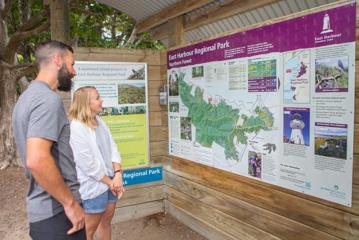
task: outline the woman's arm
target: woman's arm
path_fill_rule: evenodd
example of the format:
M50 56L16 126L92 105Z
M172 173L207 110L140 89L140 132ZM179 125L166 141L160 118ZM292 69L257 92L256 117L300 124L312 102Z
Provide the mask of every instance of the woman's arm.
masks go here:
M123 186L122 173L121 158L119 153L117 149L117 146L113 139L110 131L106 124L98 117L97 119L100 125L102 125L106 131L107 134L110 141L111 153L111 158L112 166L114 171L114 175L112 181L114 185L114 189L120 197L124 191Z
M76 165L84 174L95 179L97 181L101 181L105 176L105 169L101 164L98 158L102 156L96 156L92 148L93 148L91 133L91 129L88 128L81 123L72 121L71 124L71 129L70 144L72 148Z
M113 139L112 135L107 125L98 117L97 119L102 126L103 126L107 133L110 141L111 153L111 162L114 163L121 163L121 157L117 148L117 146ZM114 166L114 170L116 170L115 168Z
M114 190L116 191L118 196L121 196L124 192L122 174L122 168L120 163L112 163L115 174L114 175L113 182L114 186Z

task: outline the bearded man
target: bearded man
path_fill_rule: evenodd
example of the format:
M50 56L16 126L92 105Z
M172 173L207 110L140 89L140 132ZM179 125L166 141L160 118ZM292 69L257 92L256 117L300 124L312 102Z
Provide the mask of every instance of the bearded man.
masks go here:
M27 197L27 211L30 224L30 236L35 240L50 239L54 240L67 239L86 239L86 234L84 228L84 212L80 204L79 185L77 178L73 154L69 144L70 132L70 125L61 98L56 90L71 91L72 79L77 74L73 67L74 63L73 50L70 46L58 41L49 41L38 46L35 52L36 61L39 68L37 77L20 97L14 109L13 116L13 132L19 155L25 169L25 173L30 182Z

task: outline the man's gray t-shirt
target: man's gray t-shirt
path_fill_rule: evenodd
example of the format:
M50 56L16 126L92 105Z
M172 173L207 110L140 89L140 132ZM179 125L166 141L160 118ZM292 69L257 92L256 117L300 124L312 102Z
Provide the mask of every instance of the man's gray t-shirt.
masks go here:
M70 134L70 125L60 96L55 92L44 82L35 80L30 85L26 91L21 95L15 107L13 114L13 132L18 151L25 170L26 175L30 181L29 190L27 196L27 209L29 221L34 222L40 221L51 217L63 211L62 205L45 191L35 180L26 166L26 140L33 137L45 139L53 141L51 152L58 168L66 184L74 195L76 199L80 202L79 187L72 150L69 144Z

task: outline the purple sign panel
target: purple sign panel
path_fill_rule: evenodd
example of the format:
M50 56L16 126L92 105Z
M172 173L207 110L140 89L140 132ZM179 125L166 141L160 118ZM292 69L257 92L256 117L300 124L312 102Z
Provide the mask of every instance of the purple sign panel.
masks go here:
M204 63L214 61L219 61L252 56L276 52L284 52L304 48L311 48L356 41L355 40L356 12L356 3L346 5L281 22L266 26L207 41L168 52L167 58L168 62L168 69L172 68ZM269 82L265 81L265 86L258 87L258 84L263 84L262 80L254 79L250 81L250 89L254 91L273 91L274 88L268 87ZM345 87L339 86L335 87L335 83L328 83L333 85L333 87L325 88L329 91L346 91ZM317 64L324 64L322 61ZM318 88L317 92L322 91Z

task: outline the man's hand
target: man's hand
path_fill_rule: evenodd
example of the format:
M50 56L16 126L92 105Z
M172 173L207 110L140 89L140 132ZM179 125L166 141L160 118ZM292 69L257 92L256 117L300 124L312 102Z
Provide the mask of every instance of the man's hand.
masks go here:
M84 212L80 205L78 204L76 200L75 200L68 206L64 206L65 213L71 222L73 226L70 230L67 231L68 236L69 235L74 233L84 228L85 224L85 217Z

